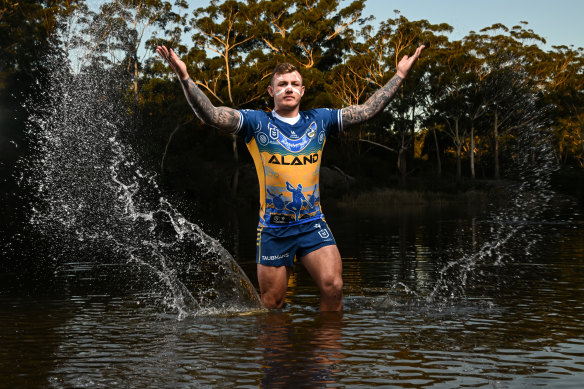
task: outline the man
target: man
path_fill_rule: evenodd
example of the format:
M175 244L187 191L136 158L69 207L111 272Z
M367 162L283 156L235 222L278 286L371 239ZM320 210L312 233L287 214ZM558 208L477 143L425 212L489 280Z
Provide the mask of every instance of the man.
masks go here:
M300 101L305 92L301 75L293 64L281 63L274 69L268 91L274 100L273 112L238 110L226 107L215 107L190 78L185 65L172 50L160 45L156 50L169 64L181 81L187 100L198 117L206 123L230 133L235 133L243 138L254 160L260 187L260 216L256 254L257 272L262 304L267 308L281 308L284 304L288 280L295 258L298 257L316 283L321 293L320 311L340 311L342 307L342 263L340 254L320 208L319 173L322 151L326 138L370 119L385 108L420 55L425 46L418 47L413 57L404 56L399 63L396 74L388 83L373 94L364 104L351 106L340 110L326 109L299 111Z

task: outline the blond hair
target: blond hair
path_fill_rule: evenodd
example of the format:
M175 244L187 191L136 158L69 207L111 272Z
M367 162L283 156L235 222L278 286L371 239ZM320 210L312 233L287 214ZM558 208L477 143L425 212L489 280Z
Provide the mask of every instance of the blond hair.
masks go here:
M294 72L298 72L300 76L300 77L302 81L302 76L298 70L297 67L289 63L283 62L284 63L279 63L274 69L271 75L270 84L273 84L273 81L276 75L281 74L285 74Z

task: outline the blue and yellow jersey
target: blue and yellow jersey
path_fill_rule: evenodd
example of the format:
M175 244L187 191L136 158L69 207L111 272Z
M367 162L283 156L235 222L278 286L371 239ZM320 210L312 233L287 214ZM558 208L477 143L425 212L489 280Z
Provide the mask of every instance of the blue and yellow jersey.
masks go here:
M286 226L312 221L323 217L320 204L319 183L319 175L322 152L327 136L339 133L342 129L341 111L330 109L316 109L308 111L301 111L299 120L293 125L279 119L271 112L248 110L240 110L241 117L236 133L243 138L253 158L258 176L260 193L260 225L266 227Z

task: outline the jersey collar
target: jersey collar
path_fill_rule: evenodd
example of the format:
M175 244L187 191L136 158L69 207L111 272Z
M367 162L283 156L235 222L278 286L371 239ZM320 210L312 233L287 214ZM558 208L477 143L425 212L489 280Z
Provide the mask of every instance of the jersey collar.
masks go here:
M296 117L290 118L283 117L277 114L275 110L272 111L273 116L279 120L291 125L295 125L300 119L300 113L298 113Z

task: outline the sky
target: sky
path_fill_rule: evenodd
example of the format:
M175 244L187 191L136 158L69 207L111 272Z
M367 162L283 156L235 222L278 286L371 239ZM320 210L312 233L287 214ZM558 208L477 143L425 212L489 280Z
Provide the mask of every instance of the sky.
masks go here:
M446 23L454 27L454 32L449 37L453 39L460 39L472 30L477 32L481 29L497 23L501 23L510 28L522 21L528 21L527 27L547 40L543 48L550 49L555 45L574 45L574 48L584 47L584 0L479 0L367 0L366 4L365 15L375 15L377 23L395 16L393 10L399 10L401 14L410 20L418 20L425 19L434 24Z
M453 34L449 35L450 40L462 39L471 29L477 32L482 28L490 26L496 23L501 23L510 28L522 21L528 21L527 28L531 28L535 33L545 38L547 43L542 47L548 51L555 45L574 45L574 48L584 47L584 0L423 0L367 0L364 15L376 15L374 23L393 18L396 9L409 20L418 20L425 19L434 24L445 23L450 24L454 29ZM194 8L209 5L209 0L189 0L190 5ZM352 0L342 0L347 4Z

